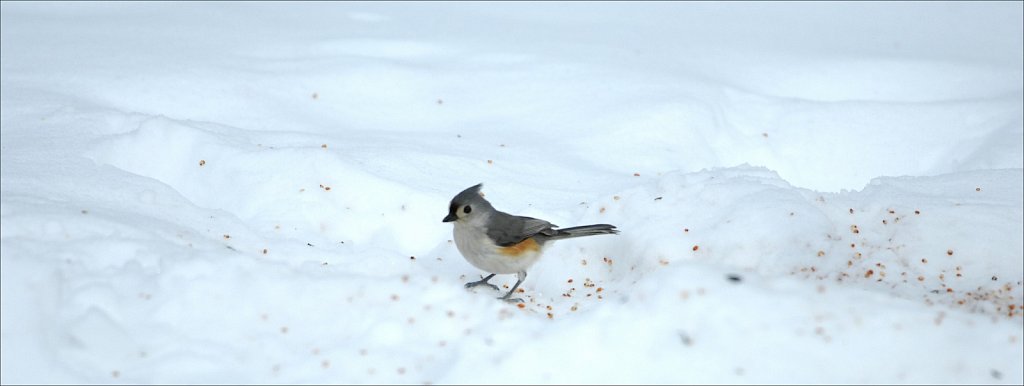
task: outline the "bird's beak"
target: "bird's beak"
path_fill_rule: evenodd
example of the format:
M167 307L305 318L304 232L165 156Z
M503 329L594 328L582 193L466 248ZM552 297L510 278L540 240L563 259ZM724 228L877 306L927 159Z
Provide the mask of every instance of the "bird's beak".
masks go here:
M442 222L452 222L457 220L457 215L456 217L455 213L449 213L443 220Z

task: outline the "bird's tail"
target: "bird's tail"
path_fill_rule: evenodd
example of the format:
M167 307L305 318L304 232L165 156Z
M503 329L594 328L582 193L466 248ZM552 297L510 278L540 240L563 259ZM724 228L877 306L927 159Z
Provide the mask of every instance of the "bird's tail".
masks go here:
M552 240L587 236L609 234L618 234L619 232L614 225L606 224L595 224L589 225L559 229L557 234L551 237Z

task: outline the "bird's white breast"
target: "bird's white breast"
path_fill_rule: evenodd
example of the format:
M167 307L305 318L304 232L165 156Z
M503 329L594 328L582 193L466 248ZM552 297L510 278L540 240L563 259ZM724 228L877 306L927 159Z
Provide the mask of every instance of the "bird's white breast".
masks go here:
M526 270L538 260L541 254L541 249L527 251L517 256L506 255L499 252L499 248L487 235L483 226L470 222L456 221L454 225L454 240L459 251L468 262L480 269L491 273L502 274L511 274Z

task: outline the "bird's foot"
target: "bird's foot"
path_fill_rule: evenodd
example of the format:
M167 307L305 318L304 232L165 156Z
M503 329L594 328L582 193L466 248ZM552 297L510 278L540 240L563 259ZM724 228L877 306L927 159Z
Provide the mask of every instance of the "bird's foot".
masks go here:
M511 294L512 294L514 290L510 291L503 296L497 298L497 299L502 300L509 303L524 303L524 300L520 298L511 298Z
M470 289L482 285L486 285L497 291L501 289L497 286L488 282L489 279L494 276L493 274L481 280L467 283L465 284L465 288Z

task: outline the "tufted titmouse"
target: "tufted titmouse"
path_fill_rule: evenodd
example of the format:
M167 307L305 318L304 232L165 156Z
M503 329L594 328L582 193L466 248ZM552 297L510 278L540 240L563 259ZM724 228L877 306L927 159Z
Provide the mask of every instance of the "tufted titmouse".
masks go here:
M559 229L555 225L543 220L527 217L511 215L497 210L480 194L482 183L463 190L451 200L449 212L442 222L454 222L454 240L459 252L474 266L491 274L479 281L467 283L465 287L470 288L480 285L487 285L499 291L498 287L487 281L497 274L517 274L517 281L510 291L498 299L514 302L522 302L522 299L509 297L527 277L526 270L536 262L549 241L577 237L606 234L617 234L616 226L606 224L598 224Z

